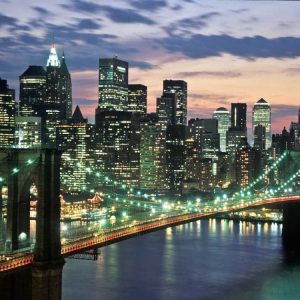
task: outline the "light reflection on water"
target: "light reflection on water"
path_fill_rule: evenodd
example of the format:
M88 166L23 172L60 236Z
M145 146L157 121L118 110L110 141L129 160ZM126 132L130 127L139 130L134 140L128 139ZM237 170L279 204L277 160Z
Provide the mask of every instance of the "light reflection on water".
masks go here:
M120 299L125 300L146 299L224 299L235 300L244 299L279 300L300 299L300 267L295 264L289 265L285 264L282 250L281 237L281 225L275 224L266 224L209 219L183 225L152 233L125 241L103 248L99 261L80 261L68 259L63 272L63 299Z

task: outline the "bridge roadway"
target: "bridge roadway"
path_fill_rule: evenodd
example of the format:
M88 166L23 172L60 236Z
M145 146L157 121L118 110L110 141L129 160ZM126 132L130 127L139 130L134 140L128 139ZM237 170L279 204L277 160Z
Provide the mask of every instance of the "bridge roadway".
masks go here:
M206 206L197 212L188 213L184 212L176 213L169 212L165 217L158 217L151 219L139 221L115 228L111 230L99 232L94 232L89 235L82 238L77 238L62 245L61 253L65 257L78 253L97 248L124 240L132 237L170 227L198 220L202 218L213 217L219 214L227 213L255 208L268 205L284 203L288 203L300 201L300 193L294 195L280 196L264 199L257 199L234 202L236 201L230 202L225 205L213 207L214 206ZM21 252L11 259L0 263L0 272L11 271L30 265L33 261L33 254L31 250L25 252Z

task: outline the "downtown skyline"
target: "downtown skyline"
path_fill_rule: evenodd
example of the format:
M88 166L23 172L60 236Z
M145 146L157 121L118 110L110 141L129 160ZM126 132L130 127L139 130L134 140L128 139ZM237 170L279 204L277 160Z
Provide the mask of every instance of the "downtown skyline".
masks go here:
M72 78L74 106L79 104L84 114L93 122L95 109L98 101L97 90L98 71L97 67L99 57L113 57L116 53L119 58L129 62L129 82L145 84L148 88L148 112L154 111L156 98L160 96L164 79L181 79L188 82L188 117L211 117L214 110L222 105L228 109L231 102L246 102L248 106L248 123L250 124L253 104L260 98L266 99L272 107L272 132L280 132L284 126L289 127L291 120L296 120L299 102L297 89L300 73L300 39L297 30L297 14L300 10L300 5L296 3L272 2L237 2L233 3L228 1L197 4L194 0L181 2L153 1L151 7L147 1L131 1L115 1L111 7L104 0L100 5L95 2L79 1L66 1L60 5L57 0L42 8L32 2L32 7L20 5L16 8L17 1L3 2L1 31L6 47L1 50L2 77L8 79L11 88L15 88L18 100L18 78L29 64L45 65L50 45L54 37L59 55L64 50ZM281 19L275 20L271 16L280 12ZM168 20L161 17L168 14ZM64 21L60 18L63 13Z

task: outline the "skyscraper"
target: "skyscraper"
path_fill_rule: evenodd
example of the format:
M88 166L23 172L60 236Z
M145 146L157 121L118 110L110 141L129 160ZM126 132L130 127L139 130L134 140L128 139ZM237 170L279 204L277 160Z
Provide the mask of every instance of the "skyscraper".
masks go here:
M30 65L26 70L19 78L20 82L20 91L19 114L22 116L40 116L41 112L40 111L41 106L43 105L45 100L46 78L46 74L45 69L41 66L34 66Z
M100 157L95 159L103 162L102 169L98 171L117 180L134 187L139 187L139 149L140 129L138 116L132 112L124 111L106 111L96 110L96 129L98 136L98 142L101 149Z
M163 92L166 93L172 93L176 94L176 117L175 124L186 125L187 121L187 82L186 82L182 80L164 80L163 83Z
M218 132L220 136L220 151L222 152L226 152L226 134L231 123L229 110L225 109L227 108L221 107L217 109L216 109L213 114L213 118L218 120Z
M128 87L128 111L140 113L141 115L145 115L147 111L147 86L140 84L129 84Z
M86 146L87 142L87 119L84 119L80 110L79 106L77 106L72 117L68 119L67 123L63 124L57 126L57 147L62 150L60 177L61 175L61 183L64 190L72 193L76 193L85 190L87 184L86 179L86 170L87 148Z
M7 81L0 78L0 137L1 145L0 147L5 148L9 148L13 146L14 142L15 120L16 110L15 95L15 91L8 86Z
M65 55L63 52L60 69L59 86L60 84L60 100L63 107L64 112L64 119L67 119L72 117L72 89L71 76L67 67L65 59Z
M98 107L101 111L106 110L119 110L123 111L128 109L128 62L120 60L116 57L112 58L99 58L99 79L98 90L99 100Z
M254 159L255 155L254 151L246 141L246 138L242 143L237 151L236 158L236 179L238 186L243 187L247 186L248 185L253 181L254 177Z
M141 135L140 144L140 188L156 192L160 192L166 188L165 183L165 163L162 159L165 149L161 142L162 127L159 121L157 114L152 113L148 114L141 119L140 126Z
M238 130L247 132L247 104L245 103L231 103L231 128Z
M15 119L15 146L18 148L40 148L41 146L41 118L36 116L16 116Z
M161 97L157 98L156 110L160 122L165 124L165 126L170 125L175 125L176 121L176 94L172 93L164 93Z
M255 133L255 129L258 125L262 125L265 129L265 144L264 149L267 150L271 147L272 142L271 123L271 108L269 104L262 98L261 98L254 104L252 116L252 122L253 136Z
M186 127L183 125L168 125L166 133L166 158L167 174L166 178L168 187L171 194L181 195L183 187L183 182L185 175L185 133Z
M67 120L71 116L72 106L72 100L71 77L65 62L65 56L63 55L61 63L58 57L55 46L52 45L47 63L46 72L46 92L44 104L41 108L42 126L42 141L44 146L51 147L56 146L56 127Z

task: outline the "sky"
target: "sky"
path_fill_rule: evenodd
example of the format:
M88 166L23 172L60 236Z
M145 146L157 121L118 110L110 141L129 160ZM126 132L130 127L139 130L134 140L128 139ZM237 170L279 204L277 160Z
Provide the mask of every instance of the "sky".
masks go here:
M155 111L156 98L162 94L163 79L182 79L188 82L188 117L210 118L214 110L221 106L230 109L231 102L246 102L248 106L248 127L251 127L251 112L254 103L262 97L272 106L272 132L279 132L292 121L297 121L297 115L300 105L300 1L247 1L155 0L116 0L110 1L60 0L40 1L0 0L0 77L7 80L11 88L15 88L18 96L19 77L29 65L41 65L45 66L51 45L54 40L59 55L64 49L67 64L72 76L73 92L73 104L81 107L83 114L93 122L98 99L98 59L116 56L129 62L129 83L140 83L148 86L148 112Z

